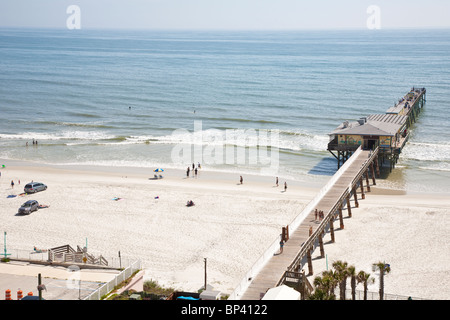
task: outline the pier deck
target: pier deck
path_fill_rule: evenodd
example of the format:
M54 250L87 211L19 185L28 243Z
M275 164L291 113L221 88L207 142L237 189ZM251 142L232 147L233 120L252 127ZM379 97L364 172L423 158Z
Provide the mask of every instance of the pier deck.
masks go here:
M276 243L272 244L250 270L232 294L229 299L252 300L260 300L269 289L284 284L291 285L301 292L303 297L313 289L306 280L303 268L307 263L309 275L313 274L311 255L315 248L320 245L320 255L324 258L323 238L328 229L331 235L331 241L334 242L334 221L339 219L341 229L344 225L342 216L344 208L351 217L351 205L350 201L353 195L353 202L355 207L359 207L357 190L360 189L361 195L360 199L365 199L365 191L370 192L369 175L375 185L375 170L378 177L380 173L380 167L386 157L390 162L390 171L394 168L402 149L408 140L410 126L415 122L425 103L426 88L413 88L398 103L384 114L361 118L355 125L351 125L346 121L330 134L331 139L328 145L328 150L338 161L338 171L319 192L316 196L302 211L290 225L283 229L282 237L286 240L281 254ZM324 217L318 221L315 216L315 209L323 211ZM332 151L338 151L338 156L334 155ZM364 190L364 179L366 184L366 190ZM367 127L368 120L372 122Z
M289 239L284 245L282 254L275 253L258 274L254 278L248 287L240 298L242 300L258 300L269 289L279 285L280 280L289 266L293 266L296 260L300 261L299 251L302 252L301 248L310 246L312 241L307 242L315 237L320 236L319 228L331 220L334 220L336 213L335 208L345 197L350 195L351 191L360 178L366 171L372 160L376 158L372 151L367 151L361 150L353 161L351 166L345 167L339 178L333 185L328 192L325 193L317 204L316 208L324 212L325 217L321 223L315 220L315 210L311 210L300 225L289 235ZM310 226L313 230L313 235L310 237Z

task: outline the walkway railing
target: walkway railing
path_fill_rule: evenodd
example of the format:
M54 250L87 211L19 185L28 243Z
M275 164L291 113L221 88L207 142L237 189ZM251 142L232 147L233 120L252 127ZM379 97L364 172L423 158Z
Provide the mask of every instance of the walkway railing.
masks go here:
M343 189L339 197L332 208L330 209L328 213L323 219L319 225L305 243L304 242L298 254L291 264L286 269L292 271L297 268L304 256L306 256L307 251L315 247L315 243L321 233L325 231L331 219L334 219L337 214L338 210L346 197L350 194L352 189L357 183L372 162L378 154L378 147L370 155L361 167L359 173L354 178L347 188ZM330 186L331 187L353 163L362 151L361 146L350 159L342 166L338 172L330 181L332 182ZM320 193L320 200L325 195ZM281 280L277 283L280 284Z
M383 300L430 300L432 299L427 299L408 296L397 295L391 294L384 294L383 296ZM368 291L366 300L379 300L380 296L378 292L372 292ZM356 290L355 293L355 300L364 300L364 291L362 290ZM351 289L346 289L346 300L352 299L351 293ZM339 298L339 294L338 292L336 296L338 300ZM340 290L335 290L338 291Z
M323 197L332 187L336 182L352 164L362 151L361 145L354 153L340 168L326 184L321 189L311 201L303 208L301 212L289 225L289 232L294 232L298 227L310 213L313 210L317 207L317 205ZM279 237L277 237L259 259L255 262L235 289L229 296L229 300L234 300L239 299L239 297L248 287L251 281L271 258L272 258L274 254L279 248Z
M8 248L8 252L12 255L8 256L10 259L23 260L32 262L43 263L48 262L48 251L39 252L35 252L30 250L18 249L12 249ZM112 268L119 269L125 267L129 265L136 260L135 258L123 257L104 257L108 262L108 268ZM89 263L79 263L81 264L90 265Z

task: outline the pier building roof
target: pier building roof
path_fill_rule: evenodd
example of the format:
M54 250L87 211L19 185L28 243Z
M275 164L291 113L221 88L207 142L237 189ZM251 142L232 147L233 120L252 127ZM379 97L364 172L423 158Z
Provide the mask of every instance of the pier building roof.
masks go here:
M388 114L373 114L366 117L360 118L358 121L352 122L345 121L333 131L328 135L360 135L383 136L393 136L401 130L403 126L405 126L407 120L407 116L402 115Z

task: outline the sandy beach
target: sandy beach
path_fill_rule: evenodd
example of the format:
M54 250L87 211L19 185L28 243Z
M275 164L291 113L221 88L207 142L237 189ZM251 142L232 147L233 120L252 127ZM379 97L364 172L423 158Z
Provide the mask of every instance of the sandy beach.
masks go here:
M281 179L279 188L275 187L275 178L252 176L244 176L244 183L239 185L239 175L200 171L197 178L186 178L186 172L166 169L161 180L151 180L154 174L151 170L135 168L72 168L37 165L6 166L0 179L0 201L2 230L7 231L8 249L32 250L34 246L41 248L49 248L69 244L73 247L84 245L87 237L89 252L107 257L117 257L119 249L122 256L141 259L146 267L146 278L155 280L162 285L190 291L197 291L204 284L204 258L207 258L208 284L225 293L231 293L247 271L252 265L281 232L281 228L291 222L302 208L315 194L315 188L304 188L288 181L288 192L283 192ZM26 216L17 216L17 210L23 202L31 199L50 206ZM48 190L32 195L7 198L22 193L24 185L32 180L48 184ZM196 206L186 207L187 200L193 200ZM13 189L10 184L12 179L16 183ZM117 202L114 198L123 199Z
M385 293L405 297L446 300L450 298L450 238L449 234L450 212L450 195L440 194L395 194L390 196L386 190L380 191L372 187L373 192L366 194L366 199L359 201L359 208L352 208L352 218L345 215L344 224L344 229L339 229L339 222L335 223L335 243L329 243L331 238L329 234L324 238L326 258L321 259L319 250L314 250L313 261L314 275L309 277L311 283L316 275L325 270L330 269L333 261L342 260L355 267L357 272L361 270L371 274L375 282L369 286L369 291L377 293L379 289L379 270L372 271L372 263L384 262L390 265L392 271L385 276ZM363 290L361 283L356 289ZM351 289L349 283L346 289ZM346 298L351 298L349 293Z
M1 231L7 231L9 249L30 250L34 247L49 248L67 244L83 246L88 238L89 252L116 258L119 250L123 256L141 259L145 267L145 279L153 279L162 285L188 291L198 291L204 284L204 258L207 258L208 283L224 294L231 293L251 266L279 235L282 227L288 225L317 192L321 186L308 186L289 180L287 192L283 192L284 180L280 180L280 187L275 187L275 177L245 176L243 185L239 184L239 175L200 170L197 177L186 177L186 172L179 170L168 170L163 173L164 179L152 180L154 173L149 169L133 168L67 167L5 161L0 178L0 207ZM392 269L385 282L385 293L432 299L449 299L450 271L449 241L450 199L449 195L409 194L373 189L360 204L360 208L352 210L354 217L345 219L345 229L336 231L336 244L327 243L325 247L326 259L319 259L317 249L314 258L314 271L316 276L335 260L344 260L358 269L373 273L377 280L369 291L378 292L378 277L371 270L372 262L387 261ZM17 216L17 210L22 203L31 199L50 206L26 216ZM32 180L48 184L48 190L33 195L19 196L25 184ZM193 200L196 206L186 207L187 200ZM10 186L11 179L15 182L14 188Z

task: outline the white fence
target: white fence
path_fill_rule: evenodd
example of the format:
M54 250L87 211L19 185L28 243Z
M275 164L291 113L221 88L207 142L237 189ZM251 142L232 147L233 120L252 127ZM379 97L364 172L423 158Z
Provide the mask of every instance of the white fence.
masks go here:
M304 207L302 211L289 225L289 231L290 233L294 232L297 228L309 214L313 210L314 210L322 198L331 188L347 169L355 160L362 151L360 146L353 154L340 168L314 198L310 201L308 205ZM253 277L256 276L263 267L277 251L279 248L279 243L280 239L278 236L269 247L253 265L235 289L229 296L229 300L236 300L240 299L240 295L248 288Z
M26 260L40 262L48 262L48 251L40 252L35 252L31 250L17 249L8 249L8 251L11 255L7 257L11 259ZM135 258L121 257L122 258L116 257L103 257L107 260L109 268L115 268L119 269L130 265L133 261L137 260Z
M142 268L142 264L140 260L137 260L119 274L113 279L100 287L89 295L83 300L101 300L101 297L107 294L113 290L115 286L126 280L128 278L135 272Z
M404 296L391 294L386 294L386 292L383 296L383 300L410 300L408 299L415 300L429 300L431 299L426 299L408 296ZM367 294L366 300L379 300L380 296L378 292L372 292L368 291ZM360 290L355 290L355 300L364 300L364 291ZM351 289L346 289L346 300L348 300L352 299L352 296ZM336 299L339 299L339 293L337 288L335 292L336 294Z

